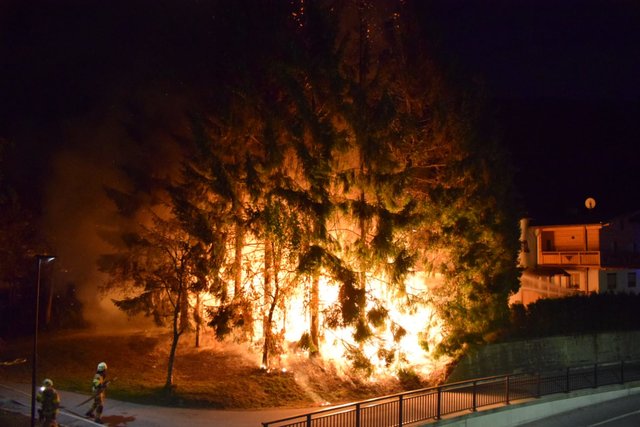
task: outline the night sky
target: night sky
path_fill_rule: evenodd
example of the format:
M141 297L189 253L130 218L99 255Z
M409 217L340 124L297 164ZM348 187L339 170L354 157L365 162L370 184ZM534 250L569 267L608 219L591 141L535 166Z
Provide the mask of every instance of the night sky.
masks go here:
M444 49L487 85L499 114L499 126L503 129L505 142L511 149L517 170L516 181L524 199L525 213L540 222L563 222L590 219L604 220L613 215L640 208L640 172L637 146L640 140L640 1L545 0L504 1L463 1L441 2L434 8L442 25ZM597 202L596 209L585 216L584 200L592 196Z
M550 221L584 212L584 199L594 197L598 203L596 210L602 217L640 208L640 175L636 146L640 141L640 5L637 0L502 0L424 2L425 24L436 38L444 59L464 70L465 77L484 84L496 110L496 124L512 154L525 214L537 219ZM12 174L22 188L36 199L41 196L41 180L49 174L52 155L72 139L76 145L91 142L78 136L91 134L91 124L126 110L126 104L132 100L160 103L178 93L189 93L188 87L199 87L215 74L215 50L220 42L212 39L212 28L224 27L206 1L188 0L128 1L60 0L56 1L3 1L0 6L0 136L18 144Z

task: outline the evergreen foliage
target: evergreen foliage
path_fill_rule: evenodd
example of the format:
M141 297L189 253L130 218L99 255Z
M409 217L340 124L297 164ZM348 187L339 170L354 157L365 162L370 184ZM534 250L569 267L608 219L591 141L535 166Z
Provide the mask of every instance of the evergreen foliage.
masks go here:
M363 349L366 344L376 345L376 355L387 367L405 358L398 344L408 332L390 317L393 308L409 311L431 304L436 307L447 328L439 352L456 356L469 345L488 341L508 317L507 298L517 285L517 225L507 162L492 136L479 127L478 99L449 88L416 40L411 19L411 3L362 1L345 2L329 7L322 1L306 2L303 10L280 7L221 5L221 13L231 21L244 22L239 37L221 48L229 62L221 65L213 102L191 114L187 134L180 137L181 169L153 182L143 182L138 173L128 173L134 191L108 190L123 217L135 220L114 254L103 257L101 267L112 276L109 285L132 293L116 304L125 311L147 313L159 322L173 318L175 342L192 320L199 326L202 296L209 295L207 314L218 338L231 337L261 346L263 367L269 368L284 349L285 320L289 314L292 295L303 295L308 325L298 339L299 346L319 355L321 329L348 328L352 338L341 343L354 368L370 374L374 367ZM408 294L405 280L417 271L441 275L443 282L426 295ZM335 305L320 307L319 283L334 289L339 297ZM395 342L386 344L379 337L383 331L391 331ZM246 22L256 23L255 33L247 30ZM376 297L380 290L394 298ZM434 323L423 325L427 336ZM153 211L152 219L140 214Z
M121 244L114 253L101 256L99 263L99 269L109 275L109 280L103 284L103 290L116 290L124 294L123 298L113 300L115 305L129 315L143 314L152 318L159 327L169 325L172 332L172 340L165 386L169 391L173 386L173 369L178 342L181 335L190 328L190 314L189 296L203 290L203 282L198 280L202 273L202 266L208 267L203 249L199 242L189 237L174 219L165 219L155 211L150 211L149 225L139 224L133 232L122 235Z

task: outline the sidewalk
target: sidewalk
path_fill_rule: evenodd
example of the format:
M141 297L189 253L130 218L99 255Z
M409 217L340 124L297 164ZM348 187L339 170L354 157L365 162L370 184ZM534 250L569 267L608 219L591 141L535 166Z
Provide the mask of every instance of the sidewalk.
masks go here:
M640 394L640 382L634 382L621 385L610 385L595 389L583 389L567 393L559 393L550 395L537 399L528 399L520 403L515 402L509 405L499 405L473 413L455 414L450 415L439 421L418 424L422 427L434 427L438 426L457 427L511 427L534 423L548 417L573 411L578 408L597 406L598 404L628 396Z
M262 422L271 421L303 413L310 412L310 408L288 409L242 410L214 410L148 406L114 400L107 397L103 417L104 426L115 427L150 427L181 426L185 425L189 427L260 427ZM77 427L99 426L93 421L82 416L89 407L89 403L81 407L75 407L88 398L88 395L58 390L60 394L62 407L57 421L66 427ZM30 416L31 412L31 406L30 384L0 384L0 408Z

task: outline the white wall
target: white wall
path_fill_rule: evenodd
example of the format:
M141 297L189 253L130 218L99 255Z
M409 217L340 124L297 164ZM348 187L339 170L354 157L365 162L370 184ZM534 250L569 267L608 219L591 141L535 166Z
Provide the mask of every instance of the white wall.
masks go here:
M640 293L640 271L633 269L604 269L599 271L599 279L600 283L599 288L599 292L608 292L607 274L616 274L616 288L614 291L618 293L631 293L635 294ZM634 273L636 277L636 287L629 287L628 273Z

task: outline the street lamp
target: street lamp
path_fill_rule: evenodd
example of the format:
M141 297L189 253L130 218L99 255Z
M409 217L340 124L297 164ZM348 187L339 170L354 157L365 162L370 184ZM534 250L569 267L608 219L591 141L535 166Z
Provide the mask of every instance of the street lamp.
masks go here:
M38 269L37 274L37 280L35 294L35 305L34 328L32 359L32 377L31 400L31 427L35 427L35 412L36 390L37 359L37 350L39 314L40 285L41 277L41 267L43 263L48 263L54 260L56 256L46 255L36 255Z

